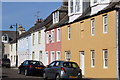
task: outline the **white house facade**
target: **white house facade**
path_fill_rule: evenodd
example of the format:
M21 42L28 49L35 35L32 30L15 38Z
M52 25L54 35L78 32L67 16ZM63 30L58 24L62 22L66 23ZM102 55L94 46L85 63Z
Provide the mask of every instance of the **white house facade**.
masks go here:
M11 43L9 46L9 52L10 50L8 58L10 59L11 63L11 67L16 67L16 53L17 55L16 50L16 43Z
M46 59L44 58L46 58L45 53L45 34L44 30L45 32L45 27L42 27L42 28L35 31L31 33L32 40L31 44L32 42L31 52L32 50L32 60L37 60L43 62L44 65L47 65Z
M18 67L23 61L27 60L31 60L32 59L31 50L31 35L30 34L25 36L23 34L23 37L19 38L18 41L18 47L17 51L18 57Z

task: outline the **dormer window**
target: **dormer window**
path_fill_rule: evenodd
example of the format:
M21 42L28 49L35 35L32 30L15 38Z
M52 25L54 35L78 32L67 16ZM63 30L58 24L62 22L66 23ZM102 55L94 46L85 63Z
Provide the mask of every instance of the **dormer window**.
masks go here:
M7 34L3 36L2 37L2 42L8 42L8 35Z
M56 23L60 22L59 21L59 11L57 11L53 13L53 24Z
M80 12L80 0L76 0L76 5L75 6L76 12Z

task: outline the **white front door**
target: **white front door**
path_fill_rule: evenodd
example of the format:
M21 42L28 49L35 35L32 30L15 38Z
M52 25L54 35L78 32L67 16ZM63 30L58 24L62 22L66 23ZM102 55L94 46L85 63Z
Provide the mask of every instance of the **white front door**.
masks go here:
M81 51L80 54L80 67L82 70L82 75L84 75L84 66L85 68L84 63L84 51Z

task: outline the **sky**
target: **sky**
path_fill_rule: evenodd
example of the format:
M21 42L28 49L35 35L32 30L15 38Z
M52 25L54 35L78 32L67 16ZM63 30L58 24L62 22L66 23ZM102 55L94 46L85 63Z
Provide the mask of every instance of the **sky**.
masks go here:
M5 30L3 31L8 30L13 31L15 30L15 25L14 28L14 29L10 29L10 27L9 29L10 25L14 25L17 23L18 25L22 24L22 25L25 29L26 30L30 29L34 24L34 23L37 19L37 16L34 15L38 15L40 19L41 18L44 19L49 16L52 12L61 6L63 4L60 2L2 2L2 29L0 29L1 30Z

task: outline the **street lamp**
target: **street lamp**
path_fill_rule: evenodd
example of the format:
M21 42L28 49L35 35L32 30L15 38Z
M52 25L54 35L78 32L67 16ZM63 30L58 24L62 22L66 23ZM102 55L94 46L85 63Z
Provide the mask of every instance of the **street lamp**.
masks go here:
M18 35L17 30L17 22L15 25L11 25L10 28L13 29L11 28L16 27L16 68L18 64L18 60L17 51L17 33Z

